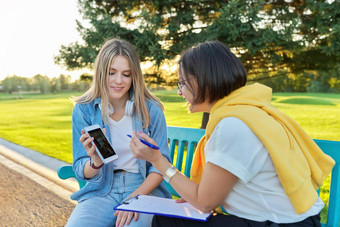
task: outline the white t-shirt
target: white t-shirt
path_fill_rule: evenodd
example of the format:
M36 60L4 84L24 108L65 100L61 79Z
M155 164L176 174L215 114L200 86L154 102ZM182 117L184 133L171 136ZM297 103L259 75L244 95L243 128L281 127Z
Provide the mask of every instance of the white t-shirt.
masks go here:
M245 123L237 118L233 117L228 117L221 120L215 128L205 147L205 160L227 170L240 179L225 200L227 207L224 207L227 212L236 216L256 221L264 221L268 220L277 223L291 223L301 221L310 216L318 214L325 205L319 197L314 205L305 213L297 215L289 199L285 193L269 154L263 144Z
M133 156L132 152L129 147L130 141L131 139L126 135L132 133L132 120L131 116L127 116L123 115L125 116L117 122L110 118L109 119L109 126L110 130L112 147L113 147L119 158L113 161L114 169L122 169L129 172L138 173L138 166L137 159Z

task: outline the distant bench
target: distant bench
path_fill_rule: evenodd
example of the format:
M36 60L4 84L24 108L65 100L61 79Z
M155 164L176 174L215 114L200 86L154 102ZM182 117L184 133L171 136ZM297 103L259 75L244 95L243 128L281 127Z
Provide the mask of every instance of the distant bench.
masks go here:
M174 166L184 174L190 178L190 173L191 165L195 148L198 142L205 132L203 129L199 129L180 127L168 126L168 138L170 149L170 153ZM325 153L333 158L336 162L331 174L331 179L328 208L327 217L327 223L322 223L322 227L339 227L340 219L340 141L314 140L323 151ZM76 178L71 165L59 167L58 175L61 179ZM172 195L179 197L176 191L169 184L164 181L168 189ZM80 189L87 183L77 179Z

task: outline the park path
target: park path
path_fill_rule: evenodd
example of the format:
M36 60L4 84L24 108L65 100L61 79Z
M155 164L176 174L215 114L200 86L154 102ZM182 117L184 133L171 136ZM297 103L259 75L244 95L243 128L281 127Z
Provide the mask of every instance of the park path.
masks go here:
M74 208L76 203L68 197L75 191L74 187L64 184L57 176L56 171L44 167L10 150L0 144L0 227L32 226L37 227L44 226L65 226L69 216Z
M75 205L72 203L62 198L53 192L27 177L1 164L0 165L0 222L0 226L64 226Z

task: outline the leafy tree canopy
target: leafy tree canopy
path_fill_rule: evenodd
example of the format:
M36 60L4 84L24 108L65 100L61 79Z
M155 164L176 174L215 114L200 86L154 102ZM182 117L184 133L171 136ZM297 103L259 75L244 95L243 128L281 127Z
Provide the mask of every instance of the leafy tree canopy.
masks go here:
M340 60L340 1L298 0L300 1L276 0L267 1L259 0L224 0L220 1L198 0L155 0L151 1L135 0L79 0L79 8L85 20L89 22L87 26L78 22L78 29L84 42L78 42L72 43L68 46L61 46L59 55L55 57L55 62L71 70L87 67L91 68L98 52L104 41L109 38L116 37L130 41L136 48L142 61L151 61L159 66L168 59L173 60L185 49L205 40L218 40L228 45L244 64L250 75L254 77L265 74L272 75L281 72L299 74L309 70L318 70L327 71L333 69Z

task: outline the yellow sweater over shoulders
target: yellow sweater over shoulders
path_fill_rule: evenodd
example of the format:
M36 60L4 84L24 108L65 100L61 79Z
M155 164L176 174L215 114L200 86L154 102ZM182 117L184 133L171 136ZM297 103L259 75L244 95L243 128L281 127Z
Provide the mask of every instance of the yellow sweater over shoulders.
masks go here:
M210 115L205 134L200 141L196 149L191 170L191 175L193 180L199 183L201 178L205 163L204 156L204 146L220 120L227 117L235 117L243 121L257 136L262 142L268 151L270 155L278 175L285 191L295 209L298 214L308 211L315 202L318 197L316 189L320 187L325 178L329 175L335 163L333 159L322 152L322 151L307 133L291 118L278 110L271 105L272 91L269 87L256 83L236 90L229 95L215 103L211 110Z

